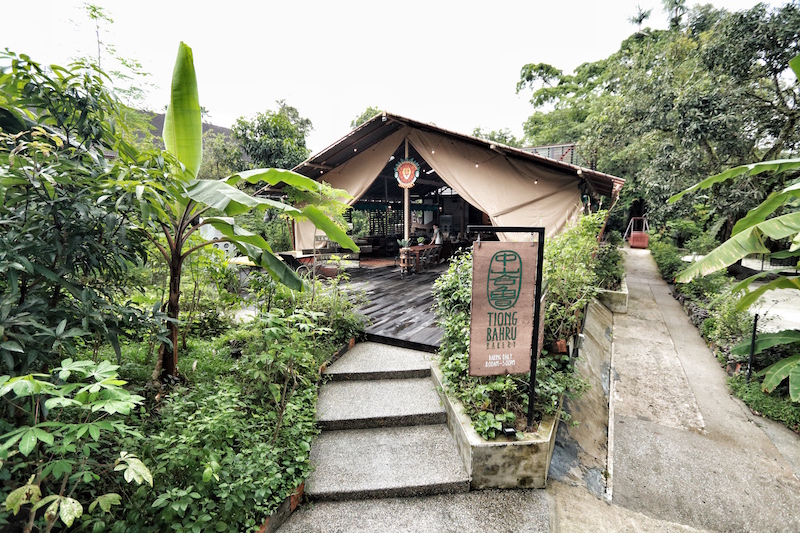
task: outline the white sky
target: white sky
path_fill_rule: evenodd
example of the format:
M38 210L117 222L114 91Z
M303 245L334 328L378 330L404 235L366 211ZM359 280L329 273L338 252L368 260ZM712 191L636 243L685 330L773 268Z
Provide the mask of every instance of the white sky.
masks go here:
M637 4L654 10L645 25L662 29L668 25L659 0L480 1L406 0L402 2L367 1L269 0L253 1L95 0L115 21L101 37L123 57L138 59L157 87L151 90L147 103L152 110L162 110L168 101L168 89L178 44L182 40L193 48L201 101L217 125L230 126L236 118L275 108L275 100L284 99L315 125L307 144L316 153L348 133L350 122L370 105L390 112L467 134L480 125L485 131L507 128L520 137L523 123L531 113L530 91L516 95L515 88L523 64L545 62L570 73L579 64L608 57L636 28L626 20L635 13ZM94 27L82 10L83 0L40 0L3 11L3 29L0 35L0 47L27 54L38 62L65 64L74 56L96 54ZM715 0L710 3L735 11L756 5L756 0Z

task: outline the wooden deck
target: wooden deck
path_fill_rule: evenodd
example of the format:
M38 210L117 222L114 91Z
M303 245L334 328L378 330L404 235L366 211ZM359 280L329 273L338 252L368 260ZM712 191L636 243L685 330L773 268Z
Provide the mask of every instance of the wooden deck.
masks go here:
M370 318L371 323L366 329L367 336L371 340L399 346L432 352L439 348L443 334L437 323L432 307L433 301L432 290L434 280L446 270L448 264L444 264L425 272L401 277L399 267L362 268L349 270L351 289L364 291L369 302L358 310Z

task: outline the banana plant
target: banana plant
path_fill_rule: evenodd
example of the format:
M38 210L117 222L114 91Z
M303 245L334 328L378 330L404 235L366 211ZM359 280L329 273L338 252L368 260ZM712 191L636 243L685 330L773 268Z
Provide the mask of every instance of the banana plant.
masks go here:
M727 267L748 255L756 253L771 254L765 239L777 240L792 237L789 249L771 255L779 258L800 257L800 211L793 211L769 219L777 210L800 198L800 178L781 191L774 192L735 224L730 238L700 260L692 264L676 278L676 282L684 283ZM800 168L800 158L760 162L736 167L706 179L671 197L668 202L674 203L687 194L713 186L739 176L756 175L765 172L784 172ZM800 353L781 360L759 372L763 376L762 389L771 393L784 379L789 378L790 398L795 402L800 402ZM767 291L778 289L789 289L800 290L800 277L782 275L754 290L748 289L752 283L766 274L752 276L733 286L732 290L736 292L745 291L737 306L742 310L748 307ZM756 341L758 351L777 345L797 342L800 337L800 330L786 330L781 332L760 334ZM789 66L800 81L800 54L790 61ZM749 349L749 342L735 347L733 351Z
M197 83L191 47L181 42L173 73L170 101L165 119L163 134L166 151L159 156L156 166L163 165L164 172L148 171L146 180L119 178L130 194L135 194L139 202L142 220L151 242L159 251L169 267L169 296L167 306L169 342L163 343L154 376L178 375L178 321L180 312L180 284L183 263L189 255L200 248L219 242L230 242L241 253L263 268L276 280L295 290L304 290L303 281L281 260L274 254L270 246L263 238L218 217L204 216L211 209L230 217L255 209L274 208L294 219L311 221L332 240L353 251L359 249L348 235L316 205L310 203L300 208L278 200L250 196L235 186L240 180L252 183L265 182L272 186L284 184L306 193L312 199L320 190L320 183L293 172L279 169L259 169L241 172L220 180L196 179L202 157L202 125ZM190 236L205 225L214 226L223 236L184 249Z

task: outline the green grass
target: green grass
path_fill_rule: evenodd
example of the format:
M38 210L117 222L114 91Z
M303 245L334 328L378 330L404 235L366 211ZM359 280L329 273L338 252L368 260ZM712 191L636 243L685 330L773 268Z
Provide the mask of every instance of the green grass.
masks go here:
M781 422L794 431L800 433L800 404L793 402L784 391L777 389L771 393L764 392L761 388L761 379L753 378L747 384L745 374L738 374L729 379L729 385L735 396L743 401L752 410L767 418Z

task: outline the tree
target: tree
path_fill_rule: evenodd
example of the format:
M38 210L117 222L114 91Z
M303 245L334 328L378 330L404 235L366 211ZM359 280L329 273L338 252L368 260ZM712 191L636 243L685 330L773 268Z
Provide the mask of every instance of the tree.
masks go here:
M532 102L536 110L525 125L526 141L535 144L577 141L580 153L596 155L598 170L627 178L621 196L622 206L644 200L652 225L658 227L668 220L693 216L693 205L666 203L667 198L695 182L697 176L712 175L751 161L774 159L781 151L794 149L800 139L797 117L800 94L797 85L787 84L780 74L790 57L798 52L800 9L795 3L775 9L759 6L736 14L702 5L686 12L686 26L673 30L636 33L624 41L619 51L600 61L581 65L571 74L565 74L550 65L532 64L523 67L518 90L533 88ZM773 191L781 188L786 176L774 175L766 180L755 180L745 175L737 177L737 185L697 199L710 211L709 228L723 218L723 238L730 234L734 222Z
M368 106L365 111L351 121L350 126L353 129L357 128L357 127L366 122L377 115L382 113L383 111L376 107L372 106Z
M224 133L218 133L210 130L203 133L202 139L204 148L202 162L197 176L202 179L219 179L246 169L247 165L243 157L241 148L231 135Z
M644 21L648 19L651 15L652 9L644 10L641 6L637 4L637 10L636 14L628 18L628 21L632 24L637 24L637 31L641 32Z
M695 262L676 278L677 282L684 283L727 267L751 253L770 254L770 249L766 247L766 238L774 242L791 238L788 250L772 254L775 258L800 257L800 212L797 207L797 201L800 197L800 179L795 179L788 186L769 195L765 200L737 222L730 238L699 261ZM743 175L755 176L764 173L787 173L797 175L793 170L800 168L800 158L755 163L733 168L704 180L670 198L670 202L676 202L688 193L711 188ZM790 397L794 402L800 402L800 353L777 362L763 370L764 380L761 387L769 393L788 377ZM776 289L789 289L800 290L800 277L782 275L753 291L748 290L751 284L765 274L757 274L734 286L733 291L747 291L737 306L742 309L749 307L765 292ZM762 348L783 344L791 344L800 340L800 332L792 330L760 336ZM800 54L791 59L790 66L800 81ZM770 217L778 212L778 216Z
M46 68L27 57L7 52L0 55L0 61L8 66L0 70L0 218L3 229L0 234L0 351L10 375L46 368L54 356L75 354L75 343L110 341L119 354L118 338L137 323L138 312L115 303L115 288L123 284L129 266L146 256L143 237L133 223L135 204L124 199L124 190L110 177L132 171L124 161L106 157L106 153L134 153L114 128L112 120L119 107L103 85L104 75L93 65L78 61L66 68L55 66Z
M157 147L157 138L154 134L154 127L151 122L153 113L143 108L148 90L152 85L148 80L150 74L145 71L141 63L136 59L120 55L113 44L104 40L103 35L107 33L114 20L105 8L86 2L83 6L86 15L92 23L95 36L96 56L86 55L78 60L96 65L98 71L107 72L109 81L113 87L112 91L118 101L117 109L119 128L127 136L127 140L139 149L152 149ZM106 66L103 70L104 57Z
M271 169L258 169L240 172L220 180L197 179L202 157L202 125L192 51L186 44L180 43L172 81L170 103L166 114L163 134L166 150L153 159L140 161L141 165L149 165L155 170L139 181L122 181L141 203L141 222L148 239L159 251L169 268L169 294L167 306L169 341L162 345L155 375L178 375L178 320L180 316L180 285L183 263L194 251L217 242L230 242L243 254L268 271L273 278L296 290L303 290L303 282L273 252L269 244L261 237L219 218L205 216L212 210L233 216L256 209L275 208L288 217L310 220L332 240L354 251L359 250L345 232L325 215L314 201L320 186L317 182L287 170ZM250 196L235 187L241 181L252 183L264 181L273 186L284 184L306 193L309 200L301 210L278 200ZM221 232L223 237L185 248L189 239L198 229L207 224ZM287 123L287 115L274 114Z
M513 147L518 147L522 146L521 141L515 137L511 131L507 128L504 128L498 131L493 130L489 132L484 132L481 127L478 127L473 130L473 136Z
M683 16L686 12L686 0L662 0L663 10L668 15L671 29L675 29L679 27Z
M312 129L311 120L300 117L298 110L282 101L277 101L278 111L268 111L256 114L250 121L241 116L232 127L234 139L239 142L243 151L255 166L291 169L306 159L310 152L306 146L305 136Z

